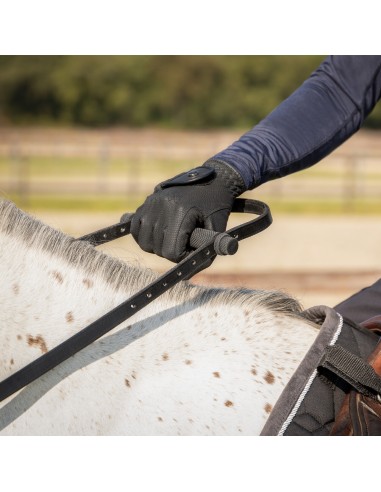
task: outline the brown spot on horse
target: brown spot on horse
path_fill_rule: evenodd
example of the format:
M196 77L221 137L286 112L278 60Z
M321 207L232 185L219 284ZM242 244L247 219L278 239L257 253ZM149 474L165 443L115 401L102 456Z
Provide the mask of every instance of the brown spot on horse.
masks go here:
M167 361L169 358L169 356L166 352L162 354L162 359L163 361Z
M74 317L72 312L71 311L67 313L65 317L67 323L72 323L74 321Z
M226 400L224 404L226 407L232 407L234 404L232 401L228 400Z
M275 376L269 371L267 371L266 375L264 377L265 381L269 384L273 384L275 381Z
M269 414L272 410L272 405L268 403L266 403L266 405L264 407L265 412Z
M93 281L90 279L86 278L82 280L82 282L88 290L89 289L92 287L93 287Z
M55 271L50 272L54 279L60 284L64 283L63 282L63 275L59 272L55 270Z
M187 365L191 365L192 363L192 361L188 359L183 362Z
M27 341L29 346L33 347L37 347L42 351L40 352L45 353L48 351L47 346L45 341L41 335L37 335L36 337L31 336L33 335L28 335Z
M12 289L15 295L18 295L20 290L20 288L18 284L16 283L12 285Z
M220 378L220 373L218 371L214 371L216 372L213 372L213 376L216 378Z

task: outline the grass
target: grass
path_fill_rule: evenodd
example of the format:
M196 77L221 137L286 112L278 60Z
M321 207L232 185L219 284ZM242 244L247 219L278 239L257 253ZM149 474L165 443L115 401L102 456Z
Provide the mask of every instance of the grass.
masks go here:
M4 177L17 176L21 173L26 173L30 179L41 177L54 177L58 179L65 176L74 176L78 177L98 175L101 172L111 176L116 175L123 175L132 173L142 175L149 175L153 173L163 174L164 177L173 175L195 166L194 161L161 160L146 158L130 158L115 157L105 160L98 159L93 157L65 157L59 156L55 157L33 156L16 160L10 160L8 157L0 156L0 178Z
M30 195L26 199L12 194L8 194L4 197L11 200L20 208L32 212L44 211L67 212L82 212L86 213L99 212L115 212L115 214L135 211L144 201L146 195L135 196L131 198L124 196L97 196L93 195L82 196ZM308 215L381 215L381 200L375 200L356 199L349 203L345 204L341 201L337 200L296 200L284 199L280 200L273 197L261 197L269 206L273 214Z
M94 157L67 157L63 156L37 157L15 160L2 156L0 160L0 190L3 196L12 200L22 209L31 211L82 212L112 212L119 213L134 210L143 203L146 195L151 192L152 184L191 168L196 165L194 161L168 159L164 160L151 158L132 158L114 157L102 161ZM347 214L368 215L381 215L381 200L374 198L356 197L352 201L346 200L343 194L338 199L330 197L324 198L308 198L308 189L314 186L314 180L322 188L325 179L327 183L346 177L345 168L341 174L338 168L312 169L302 173L297 173L287 178L287 182L282 182L281 196L276 196L273 189L260 188L259 199L268 203L273 213L280 214L307 215L311 214L328 215L343 215ZM114 192L111 185L107 187L108 194L95 194L86 183L86 178L91 178L93 182L100 183L110 177L141 184L135 194L133 186L129 196ZM54 189L38 196L33 190L37 182L46 178L51 179ZM28 192L21 196L17 194L17 186L12 190L10 182L8 190L1 183L2 178L6 184L9 178L25 187ZM373 184L381 178L376 172L365 172L361 177L361 187L364 183ZM73 181L77 183L82 179L84 189L82 194L77 191L72 194L68 194ZM299 183L297 189L301 196L296 197L287 187L287 183ZM150 184L144 183L146 177L150 179ZM255 189L249 196L256 197Z
M31 195L26 198L22 198L15 195L11 194L4 197L14 202L20 208L31 212L40 211L71 212L111 212L122 213L136 210L136 208L145 200L143 196L130 199L126 197L92 196L74 196L36 195Z
M355 199L350 202L345 202L338 200L329 199L309 200L290 200L286 199L281 201L269 198L267 202L273 212L278 213L300 215L377 215L381 215L381 200L371 199Z

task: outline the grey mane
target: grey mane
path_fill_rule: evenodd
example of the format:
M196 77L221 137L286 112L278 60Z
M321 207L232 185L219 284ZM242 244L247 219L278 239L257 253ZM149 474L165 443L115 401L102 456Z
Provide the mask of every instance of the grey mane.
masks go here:
M136 292L159 277L149 269L138 267L109 256L97 250L87 242L77 240L47 225L17 208L13 203L7 200L0 199L0 232L16 237L28 246L45 251L52 256L60 257L68 263L82 269L89 275L95 274L116 289L126 289L126 285ZM183 302L191 298L197 298L200 303L206 303L215 305L232 303L242 305L242 309L249 306L262 306L273 312L289 316L299 316L301 312L301 307L298 301L282 292L257 290L206 288L195 286L187 282L181 282L167 294L175 301Z
M20 210L11 201L0 200L0 231L16 237L27 245L46 252L53 256L59 257L65 260L68 264L84 269L87 274L96 274L108 283L117 289L125 287L127 282L133 285L141 286L154 280L156 276L150 270L135 267L105 254L97 250L87 242L77 240L57 230Z

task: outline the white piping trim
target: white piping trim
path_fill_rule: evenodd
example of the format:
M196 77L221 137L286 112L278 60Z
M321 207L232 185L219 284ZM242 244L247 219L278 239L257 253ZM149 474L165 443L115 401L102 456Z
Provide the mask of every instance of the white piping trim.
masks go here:
M338 313L337 313L339 317L339 323L337 331L335 332L331 341L329 344L331 346L335 344L341 332L343 325L343 317Z
M294 418L301 404L309 390L311 386L313 381L317 374L317 369L315 369L308 380L306 385L303 390L288 417L283 424L281 428L278 433L278 437L279 436L283 435L287 428L290 424ZM333 336L329 344L331 346L335 344L342 329L343 325L343 319L341 315L337 313L339 317L339 322L338 327Z

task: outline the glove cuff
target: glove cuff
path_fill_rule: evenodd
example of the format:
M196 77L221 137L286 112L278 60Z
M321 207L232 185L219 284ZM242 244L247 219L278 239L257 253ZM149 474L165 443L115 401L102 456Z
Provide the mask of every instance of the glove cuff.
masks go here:
M230 165L222 161L214 159L210 159L203 164L205 167L214 169L216 173L217 177L221 179L232 194L234 198L235 198L243 193L247 190L245 183L241 175Z

